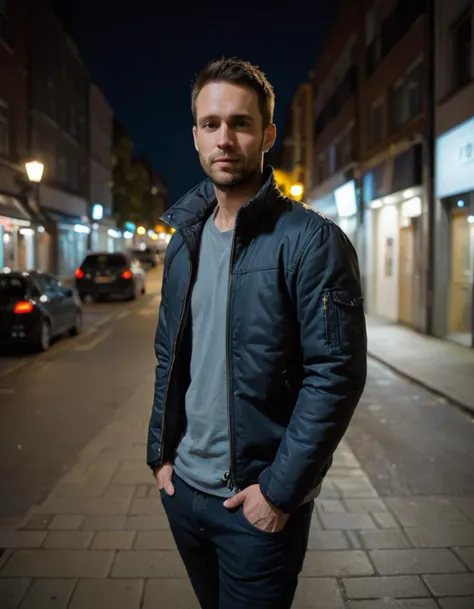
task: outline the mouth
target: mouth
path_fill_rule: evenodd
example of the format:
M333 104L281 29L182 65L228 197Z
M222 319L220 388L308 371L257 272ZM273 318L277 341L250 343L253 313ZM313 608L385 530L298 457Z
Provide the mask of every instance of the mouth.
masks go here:
M239 160L238 159L224 158L219 158L214 161L214 164L223 165L230 165L235 163Z

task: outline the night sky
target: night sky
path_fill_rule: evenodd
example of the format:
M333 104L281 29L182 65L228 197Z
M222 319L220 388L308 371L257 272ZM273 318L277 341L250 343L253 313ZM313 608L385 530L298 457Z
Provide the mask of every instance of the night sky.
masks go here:
M288 107L299 83L306 80L326 37L339 2L297 1L285 3L276 0L265 8L260 1L233 3L189 4L177 1L137 0L127 3L119 3L115 0L70 0L74 32L91 77L103 90L115 114L128 130L135 144L134 155L148 157L155 169L162 172L170 191L171 203L204 177L192 141L192 117L190 109L190 86L195 75L211 59L223 56L238 56L260 66L274 85L276 96L275 124L282 131Z

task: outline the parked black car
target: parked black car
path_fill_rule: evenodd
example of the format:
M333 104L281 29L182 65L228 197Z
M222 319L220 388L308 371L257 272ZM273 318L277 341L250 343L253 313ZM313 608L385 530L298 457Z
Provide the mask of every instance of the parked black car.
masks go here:
M52 338L69 331L72 336L80 332L82 324L82 310L80 300L75 289L62 286L60 282L50 274L37 272L15 272L0 270L0 345L24 344L45 352L49 348Z
M95 300L112 296L122 296L130 300L135 299L139 293L144 294L146 290L146 274L138 260L130 255L122 253L95 253L87 256L75 273L76 281L76 287L82 300L91 297Z
M144 268L155 268L158 264L160 259L156 249L148 247L142 250L138 249L134 249L130 251L130 254L137 259L141 263Z

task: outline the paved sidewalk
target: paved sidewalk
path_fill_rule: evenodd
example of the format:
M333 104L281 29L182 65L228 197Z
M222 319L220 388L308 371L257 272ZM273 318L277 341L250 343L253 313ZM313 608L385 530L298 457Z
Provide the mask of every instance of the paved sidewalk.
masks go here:
M49 498L30 513L16 530L4 526L0 531L0 548L7 548L0 560L0 608L8 609L199 609L168 528L154 481L144 463L145 441L153 379L152 374L117 413L111 422L84 451L78 463L58 484ZM394 497L381 499L347 445L343 445L338 452L321 498L317 500L308 552L293 609L474 609L474 497Z
M406 377L420 384L453 402L469 410L474 412L474 349L470 349L451 342L420 334L403 326L384 321L375 317L367 316L369 354L376 359L386 364Z

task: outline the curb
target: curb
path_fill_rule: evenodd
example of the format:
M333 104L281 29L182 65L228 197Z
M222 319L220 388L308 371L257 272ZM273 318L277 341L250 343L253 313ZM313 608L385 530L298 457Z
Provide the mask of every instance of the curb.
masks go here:
M471 416L474 415L474 404L468 404L455 398L451 395L427 382L420 379L420 378L410 374L386 359L374 353L368 349L368 356L372 359L386 366L407 380L419 386L444 399L461 410L465 413Z

